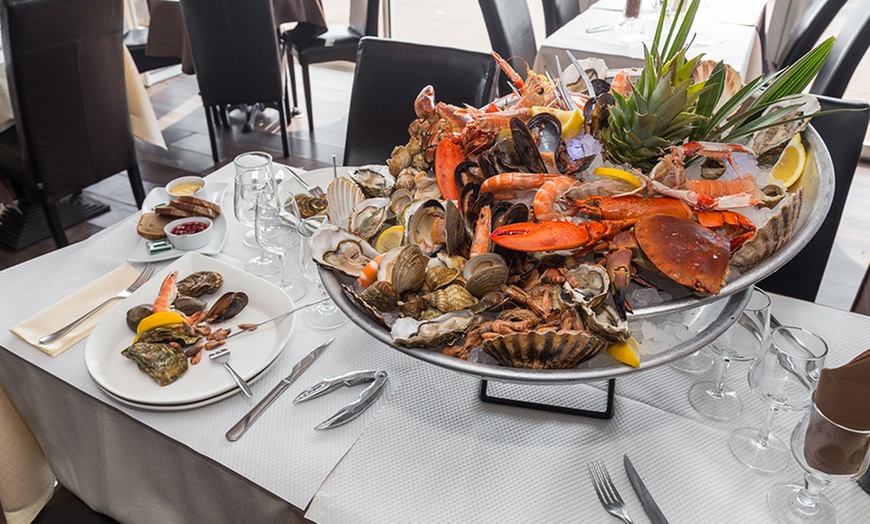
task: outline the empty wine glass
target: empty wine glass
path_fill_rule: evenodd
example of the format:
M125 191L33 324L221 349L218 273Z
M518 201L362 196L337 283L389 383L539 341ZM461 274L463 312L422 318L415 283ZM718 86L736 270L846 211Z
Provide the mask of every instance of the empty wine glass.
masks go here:
M251 153L245 153L235 158L236 174L234 178L233 199L235 217L240 223L251 228L245 236L245 244L259 249L259 254L248 260L245 267L246 271L254 275L263 277L276 274L280 271L279 263L262 248L257 240L254 224L257 198L273 188L270 173L271 167L265 168L255 162L263 162L259 154ZM269 166L271 165L271 157L268 158ZM248 168L244 166L260 166Z
M828 350L827 345L820 337L805 329L786 326L780 326L771 331L762 351L753 362L749 371L748 378L751 388L770 407L761 429L747 427L735 429L729 436L729 446L733 454L742 462L751 468L765 472L775 472L785 468L789 460L789 451L786 445L770 431L775 416L780 410L795 411L807 409L811 404L812 394L815 389Z
M716 380L697 382L689 389L688 396L691 405L702 414L717 420L730 420L737 417L742 409L742 402L735 391L725 386L726 373L732 361L751 361L759 351L768 332L771 302L769 297L761 288L754 287L749 302L737 321L717 339L707 346L720 360Z
M300 251L299 265L303 274L307 279L316 283L321 298L326 298L327 296L322 284L317 265L312 256L308 240L316 228L317 223L315 218L310 218L303 221L298 214L299 233L302 237L302 247ZM347 322L347 318L338 308L332 300L327 300L305 312L303 319L310 326L319 329L334 329ZM298 206L296 212L298 213Z
M714 356L704 347L694 352L671 363L669 367L682 371L695 374L703 372L709 369L714 364Z
M806 471L804 485L782 483L774 485L768 492L768 504L775 517L781 522L794 523L837 523L837 513L830 500L820 493L833 481L851 481L860 477L867 468L870 457L870 431L852 429L836 423L827 418L813 401L812 405L795 428L791 437L791 450L800 466Z
M306 281L291 277L286 261L286 255L288 251L300 243L297 225L298 210L292 193L280 190L272 192L266 192L260 195L256 202L255 225L257 232L257 237L263 248L277 255L281 273L281 279L278 285L288 294L293 301L298 301L307 293Z

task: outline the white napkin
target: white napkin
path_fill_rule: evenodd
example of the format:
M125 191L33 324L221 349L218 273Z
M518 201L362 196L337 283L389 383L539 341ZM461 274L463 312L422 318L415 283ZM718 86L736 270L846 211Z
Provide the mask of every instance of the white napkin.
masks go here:
M132 133L143 140L166 150L167 147L152 105L139 75L138 70L128 49L124 46L125 79Z
M111 309L121 303L120 299L109 303L66 335L48 344L38 344L38 339L66 325L112 296L125 289L135 281L140 271L128 264L124 264L83 288L16 325L9 330L32 345L52 356L56 356L87 336L90 332Z

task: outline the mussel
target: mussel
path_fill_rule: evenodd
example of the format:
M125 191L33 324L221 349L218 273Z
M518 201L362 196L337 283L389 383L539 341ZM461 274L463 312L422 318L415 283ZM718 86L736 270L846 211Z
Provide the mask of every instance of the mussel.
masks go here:
M247 306L249 299L246 293L242 292L227 292L216 301L205 315L204 320L211 323L223 322L237 315Z
M533 173L546 173L547 169L546 165L538 149L538 146L532 134L527 125L517 118L510 119L510 129L517 155L525 169L525 171Z
M141 320L152 314L153 308L151 304L141 304L128 309L125 316L126 323L129 329L130 329L135 333Z

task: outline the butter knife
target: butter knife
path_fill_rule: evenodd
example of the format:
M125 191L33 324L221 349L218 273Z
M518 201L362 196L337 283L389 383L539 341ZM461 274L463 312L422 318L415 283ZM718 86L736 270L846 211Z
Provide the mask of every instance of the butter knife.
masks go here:
M668 522L640 477L626 454L624 456L624 466L629 480L633 488L637 494L641 502L645 512L649 517L652 524L668 524Z
M334 340L334 337L314 349L296 364L289 375L280 382L237 423L226 433L227 440L234 442L240 439L244 434L266 409L302 375L320 355Z

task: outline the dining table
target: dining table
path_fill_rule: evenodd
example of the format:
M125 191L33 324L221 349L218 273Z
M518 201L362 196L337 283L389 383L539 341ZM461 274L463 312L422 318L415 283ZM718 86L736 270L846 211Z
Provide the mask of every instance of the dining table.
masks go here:
M643 12L633 25L634 35L630 35L632 25L626 22L623 16L624 0L600 0L546 38L539 48L534 65L534 71L544 71L545 64L551 71L556 71L556 56L564 69L571 63L566 52L570 51L579 59L591 57L603 59L610 69L643 67L644 45L649 46L652 41L658 14L651 11ZM704 0L700 4L693 26L693 34L686 40L691 43L688 56L703 54L705 59L723 61L740 73L744 82L760 76L764 71L766 0L735 0L727 2Z
M705 418L690 406L686 392L695 381L712 377L713 371L692 375L666 365L636 371L616 378L613 417L601 419L481 402L479 377L421 361L378 341L352 321L330 331L310 328L298 312L287 343L266 370L250 378L253 399L239 393L178 409L139 405L111 396L86 360L100 328L53 357L9 331L31 318L51 325L41 312L123 267L140 242L136 234L137 213L81 242L0 271L0 384L37 444L36 458L21 470L20 454L0 452L0 502L8 512L2 486L16 483L15 476L38 475L39 455L59 482L95 510L124 523L207 522L614 522L599 503L587 472L587 462L603 460L636 523L649 522L621 464L627 453L669 522L775 522L765 503L768 488L779 481L802 481L802 471L794 459L781 473L761 474L745 467L728 451L728 433L739 425L760 427L767 408L746 383L747 363L733 363L728 382L745 404L738 419L723 423ZM772 311L782 324L802 326L819 334L830 345L826 366L840 366L868 348L869 317L773 294ZM389 376L382 396L356 420L325 432L314 427L360 394L360 388L346 388L311 402L293 404L292 397L319 380L359 370L385 370ZM597 408L604 402L606 381L546 385L488 381L489 394L549 404ZM233 218L232 163L207 175L228 222L225 243L210 259L240 270L256 252L241 241L248 228ZM238 441L230 442L224 434L291 371L304 355L331 337L335 341ZM826 491L844 522L862 522L870 512L870 497L853 482L834 482ZM786 441L802 413L784 412L774 421L773 434ZM298 173L308 181L325 187L332 177L332 169ZM301 305L318 299L320 289L310 281ZM163 279L167 268L181 260L157 262L153 279ZM245 351L241 336L233 353ZM116 309L131 306L116 300ZM205 359L198 366L218 365ZM36 493L33 505L45 501ZM294 264L297 252L286 256Z

